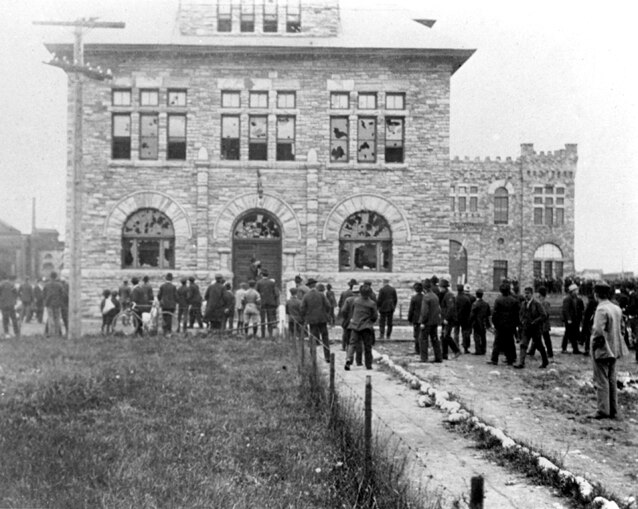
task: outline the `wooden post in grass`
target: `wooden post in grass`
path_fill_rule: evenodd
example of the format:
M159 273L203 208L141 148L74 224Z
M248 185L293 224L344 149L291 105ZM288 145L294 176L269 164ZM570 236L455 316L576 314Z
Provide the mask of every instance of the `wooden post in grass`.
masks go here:
M479 475L471 478L471 491L470 498L469 509L483 509L484 505L483 503L484 499L484 480L483 476Z
M298 338L299 342L300 354L300 371L302 374L304 370L305 358L305 350L304 339L304 335L305 334L301 333Z
M316 339L311 333L310 338L310 345L311 367L311 383L313 392L316 388L317 376L317 362Z
M365 391L364 423L364 478L366 483L369 482L372 469L371 449L372 433L372 396L371 375L366 376Z

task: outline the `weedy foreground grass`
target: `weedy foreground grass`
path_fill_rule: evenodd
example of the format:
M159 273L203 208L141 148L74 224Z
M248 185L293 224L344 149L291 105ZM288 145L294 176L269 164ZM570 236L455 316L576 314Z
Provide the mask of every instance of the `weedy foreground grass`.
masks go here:
M37 338L0 342L0 507L45 507L50 508L99 507L118 508L123 507L310 508L343 507L342 485L347 482L338 442L333 444L320 410L299 395L303 389L287 343L209 339L201 337L140 339L87 337L77 341Z

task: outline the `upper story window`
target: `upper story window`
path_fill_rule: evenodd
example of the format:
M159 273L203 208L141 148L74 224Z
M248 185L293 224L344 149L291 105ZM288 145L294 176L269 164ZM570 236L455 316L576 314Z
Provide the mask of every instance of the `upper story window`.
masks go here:
M385 122L385 159L386 163L404 163L404 125L405 119L402 117L386 117Z
M330 117L330 162L349 162L349 118L347 117Z
M240 91L222 91L221 104L222 108L236 108L240 107Z
M231 32L232 28L232 5L230 1L226 1L220 0L217 5L217 32Z
M113 114L112 119L112 146L111 155L112 159L130 159L131 155L131 116L128 112L124 114Z
M565 204L565 187L550 185L542 186L534 186L534 225L559 226L564 226L565 214L564 210Z
M278 30L278 7L277 0L264 0L263 9L263 33L276 33Z
M131 106L131 89L112 89L112 106Z
M277 123L276 156L277 161L295 161L295 117L291 116L277 116Z
M291 33L301 33L301 13L300 2L292 0L288 0L286 8L286 32Z
M386 93L386 109L397 110L405 110L405 93Z
M268 108L268 91L251 91L249 95L249 108Z
M155 160L158 159L159 132L159 115L155 113L144 113L140 115L140 134L139 157L141 159Z
M504 187L500 187L495 190L494 195L494 224L507 224L509 221L509 195L508 190Z
M478 212L478 186L469 186L465 184L461 184L457 186L452 185L450 189L451 203L451 208L452 212L458 211L459 213L474 212Z
M376 145L377 141L376 126L376 117L358 117L357 144L357 161L372 163L376 162Z
M222 128L221 151L221 159L226 160L239 160L240 156L240 120L239 115L222 115Z
M331 92L330 97L330 109L349 109L350 105L349 104L350 94L347 92Z
M362 92L358 94L358 109L377 109L377 94L373 92Z
M167 102L168 106L173 107L186 107L186 90L169 89L167 93Z
M146 267L165 268L174 268L175 232L171 220L161 211L151 208L140 208L127 218L122 229L122 268L142 268Z
M172 160L186 160L186 115L180 114L169 114L167 117L167 159Z
M159 106L159 91L156 89L140 89L140 106Z
M246 0L241 2L240 21L240 32L255 32L255 7L254 2Z
M277 108L284 109L290 109L296 107L296 92L285 92L277 92Z
M267 142L268 120L267 115L251 115L249 118L249 152L248 156L249 160L267 160Z

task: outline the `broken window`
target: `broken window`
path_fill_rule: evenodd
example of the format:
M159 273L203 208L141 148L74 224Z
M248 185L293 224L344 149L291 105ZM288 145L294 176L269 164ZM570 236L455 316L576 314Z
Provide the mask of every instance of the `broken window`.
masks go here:
M112 119L112 159L130 159L131 145L131 118L130 114L113 114Z
M509 220L509 195L508 190L504 187L500 187L495 190L494 195L494 224L508 224Z
M295 117L291 116L277 116L277 132L276 155L276 159L280 161L295 160Z
M357 150L357 162L376 162L376 117L358 117Z
M386 126L385 135L385 159L386 163L400 163L404 162L404 125L405 119L401 117L386 117L385 122Z
M244 0L241 4L240 19L240 32L255 32L255 6L253 1Z
M232 6L230 1L226 1L220 0L217 6L217 32L231 32L232 28Z
M369 270L376 271L391 271L392 243L392 236L389 224L385 218L373 211L362 210L348 217L341 227L339 237L340 241L339 254L339 266L341 271Z
M139 159L158 159L159 120L158 114L140 114L140 138Z
M348 117L331 117L330 122L330 162L348 162L349 158L349 121Z
M155 89L141 89L140 92L140 106L159 106L159 91Z
M185 107L186 105L186 90L177 90L169 89L167 95L167 102L168 106Z
M249 95L249 104L250 108L268 108L268 91L251 91Z
M286 7L286 31L289 33L301 33L301 15L300 2L293 0L288 0L288 3Z
M281 229L278 223L269 215L259 211L255 211L244 216L236 225L234 231L234 237L242 239L254 239L258 238L265 239L270 239L281 238Z
M249 116L249 160L267 160L267 115L261 115L259 116Z
M174 268L175 234L172 222L166 215L157 209L145 208L136 210L125 222L122 231L122 268L143 268L147 267L164 268Z
M296 96L295 92L277 92L277 108L283 109L288 108L286 109L295 108L296 102Z
M240 107L240 91L222 91L221 104L223 108L236 108Z
M386 109L397 110L401 110L405 109L405 94L401 93L386 93Z
M131 89L114 89L112 92L112 106L131 106Z
M376 109L377 105L377 95L378 94L374 93L363 92L358 94L358 109Z
M330 105L331 109L349 109L349 92L332 92L330 98Z
M240 145L239 134L240 130L239 115L222 115L222 129L221 152L221 159L226 160L239 160L240 156Z
M263 33L274 33L278 31L278 6L276 0L264 0L263 9Z
M172 160L186 160L186 115L181 115L169 114L167 118L168 122L167 131L167 159Z

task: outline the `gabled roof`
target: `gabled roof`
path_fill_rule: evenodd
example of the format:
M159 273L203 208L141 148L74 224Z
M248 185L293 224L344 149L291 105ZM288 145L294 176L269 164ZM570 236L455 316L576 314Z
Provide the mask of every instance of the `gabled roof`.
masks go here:
M21 236L22 234L20 231L7 223L0 219L0 235L5 236Z

